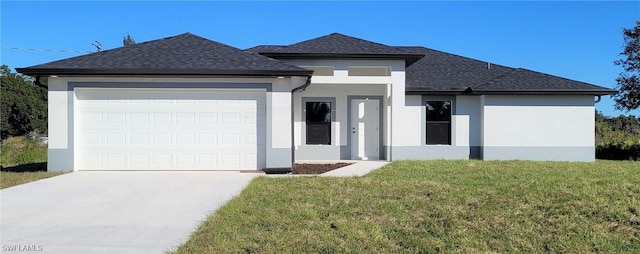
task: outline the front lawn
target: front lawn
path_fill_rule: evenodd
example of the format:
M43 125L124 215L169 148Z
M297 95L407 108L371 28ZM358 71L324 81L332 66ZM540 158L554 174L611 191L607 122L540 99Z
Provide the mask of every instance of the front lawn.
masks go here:
M185 244L179 247L176 253L225 253L229 252L262 253L341 253L345 252L386 253L409 252L458 252L462 253L495 252L640 252L640 163L629 161L599 161L595 163L569 163L506 161L398 161L391 164L364 177L346 178L321 177L257 178L243 192L207 219Z
M0 171L0 189L6 188L54 176L62 174L61 172L46 172L47 150L47 145L35 140L29 138L25 136L10 137L2 141L0 149L0 164L2 167Z
M0 189L2 189L22 184L30 182L63 174L63 172L51 172L41 171L39 172L0 172Z

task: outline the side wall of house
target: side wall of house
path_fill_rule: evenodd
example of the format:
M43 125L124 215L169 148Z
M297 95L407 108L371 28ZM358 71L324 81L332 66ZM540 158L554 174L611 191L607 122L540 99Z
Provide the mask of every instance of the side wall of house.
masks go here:
M258 151L258 165L265 168L290 168L292 164L292 145L291 90L305 83L306 78L298 77L281 79L271 78L236 78L232 79L218 78L110 78L88 77L51 77L48 81L49 146L48 151L48 171L71 171L76 170L75 131L76 119L74 115L77 109L76 98L74 90L76 86L103 88L116 87L120 89L132 88L143 89L147 88L186 89L192 88L203 89L233 89L241 92L243 88L255 90L260 88L265 92L266 102L264 140L263 151Z
M593 96L553 96L549 95L539 96L520 96L486 95L484 99L482 129L482 140L483 144L482 153L484 160L507 160L511 159L526 160L580 161L595 161L594 135L595 113Z

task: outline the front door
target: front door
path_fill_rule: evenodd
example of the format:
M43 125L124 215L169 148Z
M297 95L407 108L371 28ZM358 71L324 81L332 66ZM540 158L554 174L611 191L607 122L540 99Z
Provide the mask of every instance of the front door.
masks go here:
M351 102L351 155L352 159L363 160L379 160L379 155L379 100L357 99L353 99Z

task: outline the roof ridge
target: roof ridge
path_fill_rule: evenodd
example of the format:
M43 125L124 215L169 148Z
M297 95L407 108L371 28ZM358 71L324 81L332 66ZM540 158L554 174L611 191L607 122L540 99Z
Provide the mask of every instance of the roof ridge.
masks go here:
M190 33L183 33L176 35L143 42L128 46L123 46L108 50L59 60L19 69L26 74L43 75L57 72L74 75L85 74L104 74L115 75L125 73L133 73L136 69L142 73L164 73L173 72L177 74L206 74L210 71L217 74L245 75L253 73L260 75L272 73L279 76L285 75L308 75L309 70L293 65L253 52L245 51L235 47Z
M456 54L443 51L423 46L396 46L394 47L405 48L420 48L440 53L449 55L466 59L478 62L482 62L489 63L492 65L508 68L515 69L514 67L510 67L505 65L495 63L491 61L482 60Z
M158 39L145 42L139 44L154 42L158 42L167 40L176 39L182 37L187 37L187 36L198 39L206 43L210 43L219 46L226 48L224 49L231 50L241 52L244 54L249 54L263 59L269 61L271 61L279 65L280 65L295 69L304 70L306 69L293 65L285 63L276 59L271 58L252 52L243 50L230 45L219 42L197 35L190 32L185 32L185 33ZM125 47L124 46L116 48L116 49Z
M329 34L309 39L292 44L288 45L283 45L271 51L275 53L280 53L289 49L297 47L295 46L300 46L310 42L329 38L334 37L340 37L345 38L363 43L367 43L397 51L400 51L397 53L410 53L396 47L364 39L336 32L334 32Z

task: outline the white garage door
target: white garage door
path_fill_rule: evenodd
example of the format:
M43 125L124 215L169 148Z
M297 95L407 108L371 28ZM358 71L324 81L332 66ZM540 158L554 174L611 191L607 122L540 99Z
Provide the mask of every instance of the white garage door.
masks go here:
M260 169L263 160L264 114L264 101L265 93L257 91L247 92L211 90L128 90L76 89L76 122L75 127L77 170L251 170Z

